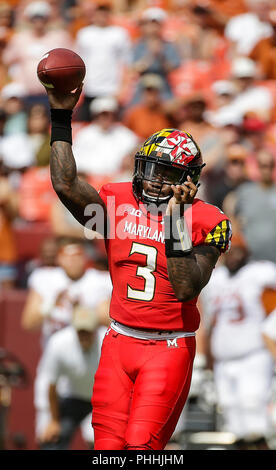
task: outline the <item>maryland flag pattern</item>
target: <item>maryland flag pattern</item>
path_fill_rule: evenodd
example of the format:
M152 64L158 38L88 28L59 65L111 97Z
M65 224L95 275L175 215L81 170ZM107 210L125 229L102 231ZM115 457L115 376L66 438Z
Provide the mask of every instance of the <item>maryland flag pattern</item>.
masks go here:
M221 252L227 252L230 247L231 242L230 241L232 233L231 224L229 220L223 220L210 232L208 234L205 240L205 244L216 246L220 251Z
M194 166L202 164L200 150L190 134L174 129L164 129L150 136L144 143L139 152L144 156L161 158L163 160L170 162L174 165L179 166L184 166L192 163Z

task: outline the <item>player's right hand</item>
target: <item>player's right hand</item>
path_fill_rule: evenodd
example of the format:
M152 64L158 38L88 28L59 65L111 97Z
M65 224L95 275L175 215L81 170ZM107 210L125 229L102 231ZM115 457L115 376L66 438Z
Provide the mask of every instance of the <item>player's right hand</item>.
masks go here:
M77 103L80 97L82 90L83 84L81 84L77 89L71 92L65 94L57 90L45 87L48 97L50 105L51 108L56 109L62 109L73 110Z
M183 185L171 185L173 192L173 197L169 201L166 211L166 215L172 215L173 210L180 205L184 207L185 204L192 204L193 201L197 193L198 189L196 185L192 181L191 177L188 175L187 180Z

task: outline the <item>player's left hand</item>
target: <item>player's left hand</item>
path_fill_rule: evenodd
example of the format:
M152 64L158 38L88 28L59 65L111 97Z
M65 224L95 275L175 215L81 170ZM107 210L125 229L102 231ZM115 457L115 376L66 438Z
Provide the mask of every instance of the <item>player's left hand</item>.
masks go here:
M198 188L192 181L191 177L189 175L186 182L181 185L171 185L174 195L169 201L166 211L166 215L171 215L174 209L179 206L179 204L183 206L183 209L185 204L192 204L193 200L197 193Z

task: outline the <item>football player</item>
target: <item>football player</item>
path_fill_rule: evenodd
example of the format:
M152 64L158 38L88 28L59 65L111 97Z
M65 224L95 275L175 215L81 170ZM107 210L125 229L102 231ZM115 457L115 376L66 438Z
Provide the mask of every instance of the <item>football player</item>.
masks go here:
M96 374L92 397L95 450L146 449L160 450L164 448L175 427L188 395L195 352L195 332L199 325L199 314L196 304L198 295L209 279L221 252L227 251L231 234L230 221L219 209L196 198L198 181L203 165L201 152L191 135L174 129L164 129L148 138L136 155L133 181L125 183L111 183L103 186L99 193L86 182L78 178L72 148L71 121L72 111L82 91L80 86L76 91L64 95L54 90L47 90L51 108L51 174L54 189L63 203L80 223L103 233L105 237L113 288L110 310L111 324L104 339L99 367ZM103 215L103 223L91 224L91 213L88 209L92 203L95 212L99 206Z
M266 349L262 337L262 329L267 315L266 308L271 292L275 292L276 286L276 264L269 261L249 261L249 253L247 245L242 236L236 233L232 238L231 249L224 257L224 263L217 268L209 283L203 290L200 297L201 314L206 325L210 343L210 352L212 356L214 369L214 377L219 408L223 419L223 430L233 433L236 437L235 447L239 450L268 450L268 445L266 441L270 428L269 404L271 397L271 385L273 373L273 362L270 354Z

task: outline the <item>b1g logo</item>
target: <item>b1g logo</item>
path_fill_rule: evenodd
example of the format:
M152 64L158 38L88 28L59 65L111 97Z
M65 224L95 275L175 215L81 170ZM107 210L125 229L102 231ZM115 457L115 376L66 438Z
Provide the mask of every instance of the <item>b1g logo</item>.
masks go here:
M134 216L137 217L141 217L142 213L140 210L133 208L132 208L130 212L129 213L129 214Z
M184 134L187 138L183 137L183 133L176 131L171 133L169 137L167 138L167 142L169 146L174 147L170 153L171 155L171 159L174 163L183 164L183 165L189 163L194 157L198 151L195 145L188 135Z
M178 347L177 340L175 337L173 340L168 339L167 342L167 346L169 347L176 348Z

